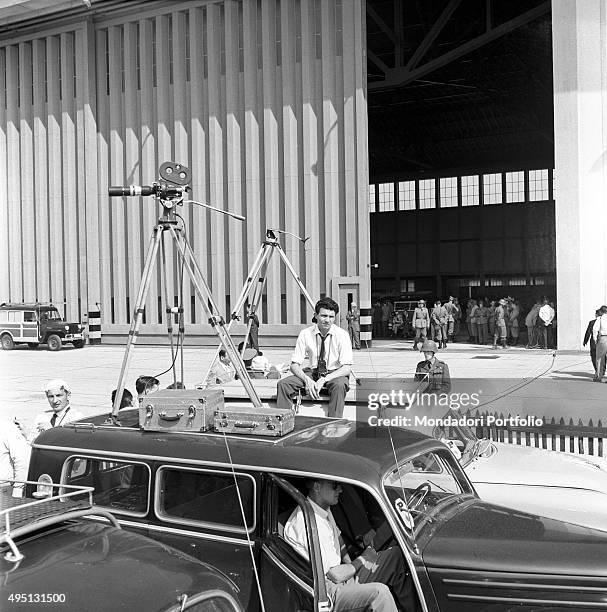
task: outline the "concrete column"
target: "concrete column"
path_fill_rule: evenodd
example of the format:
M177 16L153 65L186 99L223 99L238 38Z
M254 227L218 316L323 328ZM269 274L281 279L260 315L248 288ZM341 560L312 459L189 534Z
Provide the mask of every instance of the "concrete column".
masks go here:
M607 5L604 0L552 0L554 95L556 243L558 336L560 349L579 349L587 322L600 305L607 303Z

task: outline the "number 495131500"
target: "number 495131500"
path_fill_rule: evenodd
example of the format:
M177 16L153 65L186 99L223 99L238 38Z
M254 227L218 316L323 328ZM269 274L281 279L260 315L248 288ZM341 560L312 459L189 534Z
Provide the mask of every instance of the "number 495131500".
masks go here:
M53 603L66 603L66 595L63 593L12 593L8 596L7 600L12 603L31 604L42 603L40 604Z

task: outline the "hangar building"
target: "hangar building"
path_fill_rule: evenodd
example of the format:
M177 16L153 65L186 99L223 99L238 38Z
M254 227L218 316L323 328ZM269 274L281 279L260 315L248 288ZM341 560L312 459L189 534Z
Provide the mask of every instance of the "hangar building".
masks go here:
M332 295L344 309L357 299L365 316L363 334L369 338L371 295L480 295L506 293L525 299L540 292L557 299L560 348L579 348L582 330L597 306L607 301L607 8L602 0L426 0L130 0L27 0L4 3L0 11L0 144L0 300L56 302L72 320L86 313L108 342L127 333L149 239L159 211L152 197L108 198L108 185L150 185L163 161L174 160L192 169L191 198L247 217L243 223L189 203L180 208L190 242L219 306L229 313L269 228L278 228L285 251L312 296ZM146 305L143 332L152 337L165 334L166 306L183 305L188 333L205 338L212 333L194 291L170 252L167 265L169 297L165 300L157 269ZM284 268L272 262L261 307L264 334L286 342L311 317L296 283Z

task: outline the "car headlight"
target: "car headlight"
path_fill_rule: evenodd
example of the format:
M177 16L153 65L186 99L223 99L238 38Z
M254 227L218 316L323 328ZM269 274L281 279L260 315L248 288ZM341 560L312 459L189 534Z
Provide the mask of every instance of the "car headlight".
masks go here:
M66 325L64 327L66 331L69 331L69 327L70 326Z
M39 475L38 481L37 490L32 494L34 498L52 497L53 493L53 481L50 475L46 474Z

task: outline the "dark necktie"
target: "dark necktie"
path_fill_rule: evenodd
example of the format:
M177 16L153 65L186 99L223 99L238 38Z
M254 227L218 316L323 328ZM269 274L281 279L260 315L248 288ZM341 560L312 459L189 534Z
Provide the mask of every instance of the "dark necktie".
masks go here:
M325 344L326 336L321 335L320 338L321 342L320 347L318 359L316 371L316 377L319 378L326 375L327 369L325 358Z
M50 420L51 427L55 427L56 421L57 421L58 413L54 412Z

